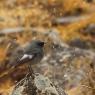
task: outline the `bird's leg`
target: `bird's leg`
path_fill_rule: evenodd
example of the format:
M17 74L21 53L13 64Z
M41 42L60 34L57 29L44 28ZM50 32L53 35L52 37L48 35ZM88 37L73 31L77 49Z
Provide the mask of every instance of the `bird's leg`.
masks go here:
M28 75L31 76L34 80L34 72L30 63L28 66L28 73L27 77Z
M28 66L28 73L26 77L27 77L26 84L27 84L26 89L26 90L28 94L29 95L36 95L35 92L36 94L35 90L36 92L36 88L34 84L34 72L30 63Z

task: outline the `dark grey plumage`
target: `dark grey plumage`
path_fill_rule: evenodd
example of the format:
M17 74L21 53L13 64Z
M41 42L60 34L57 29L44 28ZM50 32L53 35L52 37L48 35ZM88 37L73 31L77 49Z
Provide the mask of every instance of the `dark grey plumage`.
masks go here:
M45 43L39 40L34 40L30 42L24 47L19 47L12 53L10 62L8 63L9 67L16 67L23 64L28 62L32 64L34 64L40 62L43 57L44 53L43 50L44 44Z

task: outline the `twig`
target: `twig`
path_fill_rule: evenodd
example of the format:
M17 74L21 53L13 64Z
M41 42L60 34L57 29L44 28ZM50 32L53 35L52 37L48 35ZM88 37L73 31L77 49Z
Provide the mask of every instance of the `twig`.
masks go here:
M70 16L68 17L56 18L52 20L52 23L55 24L66 24L76 22L81 20L85 20L89 18L91 16Z
M5 34L18 32L28 31L32 31L30 32L35 31L41 32L45 31L49 31L51 29L40 27L27 27L29 28L21 27L17 27L15 28L10 28L2 29L0 30L0 34Z

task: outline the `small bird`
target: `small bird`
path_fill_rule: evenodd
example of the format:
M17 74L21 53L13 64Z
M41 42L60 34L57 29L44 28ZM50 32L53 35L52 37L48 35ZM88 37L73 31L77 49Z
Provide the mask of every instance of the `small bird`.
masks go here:
M8 64L8 67L17 67L25 63L27 63L30 68L32 64L36 64L36 63L40 62L44 55L44 53L43 48L45 43L43 41L37 40L33 40L31 41L27 44L27 45L23 47L19 47L12 53L11 58L11 59Z

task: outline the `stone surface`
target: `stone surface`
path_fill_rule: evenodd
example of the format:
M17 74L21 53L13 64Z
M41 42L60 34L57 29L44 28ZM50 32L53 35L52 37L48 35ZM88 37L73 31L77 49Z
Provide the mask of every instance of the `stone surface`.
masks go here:
M33 76L36 78L32 79L31 77L32 76L26 77L19 82L14 88L11 94L9 95L67 95L65 93L59 94L59 93L56 88L53 84L48 78L43 76L44 75L36 74ZM31 83L32 84L31 87L27 87L30 86ZM30 88L33 90L28 89ZM28 83L29 81L29 85Z

